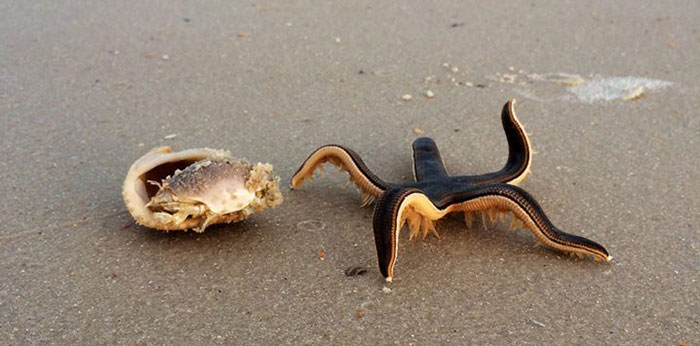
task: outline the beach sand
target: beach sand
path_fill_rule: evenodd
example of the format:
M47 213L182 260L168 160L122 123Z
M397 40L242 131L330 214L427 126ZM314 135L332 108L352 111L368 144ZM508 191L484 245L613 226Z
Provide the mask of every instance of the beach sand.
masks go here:
M700 341L700 150L699 3L673 4L636 2L514 1L504 5L480 1L404 2L235 2L218 0L196 3L165 1L69 2L0 0L0 173L3 222L0 240L0 345L196 344L277 345L327 344L426 345L697 345ZM598 263L537 247L529 231L507 231L503 224L466 228L460 215L438 222L440 238L412 241L403 232L394 283L385 284L377 269L371 208L359 208L361 197L352 187L341 188L346 176L333 170L299 190L289 191L289 179L309 153L322 144L339 143L355 149L373 171L389 182L412 180L410 144L419 134L436 139L450 173L475 174L499 170L507 158L507 145L499 120L501 106L510 98L517 98L516 110L536 149L532 175L521 186L535 197L559 229L600 241L615 258L611 263ZM165 144L180 149L200 147L222 148L255 162L271 162L282 180L285 203L241 223L211 227L204 233L160 233L134 224L121 199L121 184L131 163L151 148ZM346 276L346 268L366 268L364 275Z

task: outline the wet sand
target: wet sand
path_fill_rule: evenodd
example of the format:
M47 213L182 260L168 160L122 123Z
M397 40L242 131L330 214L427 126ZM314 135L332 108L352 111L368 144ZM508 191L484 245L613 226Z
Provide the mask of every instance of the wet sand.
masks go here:
M697 2L676 3L516 1L504 6L478 1L442 1L439 6L419 1L399 4L211 1L202 3L121 1L109 4L42 1L0 1L0 153L0 206L4 222L0 235L0 345L149 344L249 344L662 345L694 345L700 342L700 212L699 102L700 8ZM530 232L506 230L506 224L466 227L460 215L438 222L440 237L410 242L403 232L395 282L386 285L377 272L371 208L358 208L362 197L351 187L341 188L347 176L334 171L292 192L287 181L311 151L326 143L341 143L355 149L378 175L389 181L412 180L410 143L420 135L433 137L440 146L449 172L472 175L497 170L506 162L507 146L499 121L500 108L508 98L517 98L516 112L530 133L535 150L532 176L521 185L537 199L558 228L604 243L615 259L609 264L574 258L535 245ZM158 146L225 148L252 161L272 162L283 181L284 204L239 224L210 227L205 233L160 233L135 225L122 203L120 188L129 165L150 148ZM595 91L618 95L607 101L579 97L575 88L585 85L609 88L607 78L657 82ZM364 275L346 276L345 270L354 267L368 268Z

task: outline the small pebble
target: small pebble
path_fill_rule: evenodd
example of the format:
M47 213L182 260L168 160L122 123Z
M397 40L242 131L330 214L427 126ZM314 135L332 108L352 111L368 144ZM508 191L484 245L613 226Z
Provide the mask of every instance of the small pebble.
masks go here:
M643 86L640 86L627 92L622 98L624 100L634 100L640 98L644 95L644 91L645 91Z
M402 96L402 99L405 101L409 101L413 98L412 97L410 94L406 94Z
M516 79L517 75L515 74L503 74L500 80L504 83L514 83Z
M430 98L434 98L435 94L430 90L427 90L425 94L426 96L426 97Z
M390 293L393 290L388 287L384 286L382 289L382 292L386 294Z
M444 62L442 66L444 67L447 68L449 67L449 64L446 62L445 63Z
M459 71L460 70L456 67L452 67L451 70L454 74L455 73Z
M336 37L335 40L336 43L340 43L341 41L342 40L338 37Z
M165 55L162 55L162 59L165 60L169 60L169 56L167 54L163 54Z
M172 139L176 137L178 135L176 134L169 134L165 136L164 135L164 139Z
M510 66L508 67L509 71L515 71L515 68L512 66Z
M414 133L418 135L423 134L424 132L424 131L421 127L418 127L414 128Z

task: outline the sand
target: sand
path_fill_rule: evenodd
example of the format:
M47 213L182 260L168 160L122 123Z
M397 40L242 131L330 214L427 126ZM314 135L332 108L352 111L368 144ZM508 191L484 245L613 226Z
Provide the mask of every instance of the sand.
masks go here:
M273 345L329 344L480 345L695 345L700 342L700 206L699 98L700 8L697 2L684 3L517 1L501 4L480 1L340 2L335 3L210 1L198 3L163 1L60 2L38 1L0 1L0 171L3 223L0 238L0 345L196 344ZM354 148L377 174L389 182L412 179L410 143L421 133L437 140L450 173L476 174L497 170L506 162L507 148L498 117L501 106L511 96L536 148L532 176L521 185L537 199L557 227L604 243L615 259L610 265L571 257L536 246L530 233L506 231L506 224L467 230L460 215L438 223L439 238L411 242L404 232L394 282L387 286L377 271L370 208L359 208L361 197L353 188L341 188L346 176L334 171L296 191L288 191L287 182L304 158L319 145L336 142ZM160 233L134 225L123 204L119 190L129 165L152 146L225 148L252 161L272 162L284 182L285 203L239 224L210 227L205 233ZM614 78L663 81L671 84L624 99L581 101L563 84L528 79L526 75L578 75L587 81Z

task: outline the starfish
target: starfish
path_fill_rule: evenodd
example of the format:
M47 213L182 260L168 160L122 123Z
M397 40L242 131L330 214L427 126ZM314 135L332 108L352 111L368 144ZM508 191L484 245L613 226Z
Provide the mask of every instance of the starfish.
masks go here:
M450 213L464 212L467 227L471 228L473 213L481 212L482 223L485 227L487 213L492 223L497 218L505 219L507 212L513 213L510 228L524 227L532 232L537 240L548 247L580 256L587 255L597 260L608 261L612 258L603 246L587 238L563 232L556 228L533 197L517 185L525 179L530 172L533 151L527 134L514 112L514 100L509 100L503 107L501 118L509 148L509 154L505 166L499 171L481 175L468 175L452 176L448 174L435 141L426 137L417 138L412 144L414 181L394 184L385 182L369 170L357 153L343 145L325 145L313 152L303 163L291 179L291 189L299 188L307 179L313 179L313 172L325 163L330 163L349 173L349 178L363 193L363 206L369 205L376 199L373 220L374 233L380 273L388 282L392 281L398 253L399 234L404 224L408 223L411 239L422 233L423 238L431 233L438 236L433 222Z

